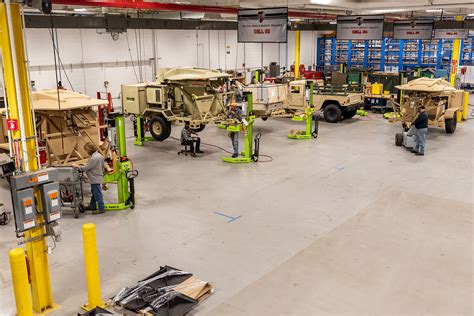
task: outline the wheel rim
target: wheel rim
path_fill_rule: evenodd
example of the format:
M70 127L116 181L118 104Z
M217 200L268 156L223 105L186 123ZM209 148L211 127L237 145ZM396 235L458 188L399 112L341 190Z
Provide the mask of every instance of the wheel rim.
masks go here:
M160 122L155 122L152 124L152 128L153 132L157 135L160 135L162 133L162 129L161 124L158 123Z

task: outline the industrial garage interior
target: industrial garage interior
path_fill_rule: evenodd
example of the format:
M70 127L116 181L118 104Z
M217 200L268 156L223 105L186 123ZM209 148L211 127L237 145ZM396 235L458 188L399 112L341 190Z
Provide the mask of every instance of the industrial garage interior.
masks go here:
M58 0L17 1L0 1L0 115L0 316L34 315L473 315L473 267L474 1L442 0L369 0L246 1Z

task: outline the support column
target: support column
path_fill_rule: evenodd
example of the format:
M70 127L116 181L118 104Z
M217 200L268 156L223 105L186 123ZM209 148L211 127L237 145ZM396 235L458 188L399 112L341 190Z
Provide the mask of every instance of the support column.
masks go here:
M460 51L461 45L461 39L454 39L453 42L452 54L451 58L450 79L451 86L453 86L454 88L455 82L455 78L458 71L459 66L459 62L461 50ZM462 21L462 17L460 16L456 16L455 20L458 21Z
M295 80L298 80L300 77L299 64L300 66L300 32L302 31L297 30L295 33Z

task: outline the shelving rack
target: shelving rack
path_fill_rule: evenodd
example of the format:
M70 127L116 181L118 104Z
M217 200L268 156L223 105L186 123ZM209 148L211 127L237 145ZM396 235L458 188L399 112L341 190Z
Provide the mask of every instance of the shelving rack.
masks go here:
M318 66L338 65L343 63L348 65L349 68L356 67L371 68L377 70L406 70L420 67L425 68L431 68L449 70L451 62L451 56L453 40L447 39L417 40L395 40L390 37L386 37L381 40L350 41L344 40L337 41L335 37L323 37L318 39ZM474 37L470 37L461 41L461 65L474 65Z

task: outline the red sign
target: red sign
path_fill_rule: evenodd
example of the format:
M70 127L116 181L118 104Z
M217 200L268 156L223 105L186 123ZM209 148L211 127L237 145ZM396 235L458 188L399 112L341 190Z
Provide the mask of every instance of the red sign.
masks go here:
M18 120L16 119L9 119L6 121L7 125L7 129L10 131L14 131L18 130Z

